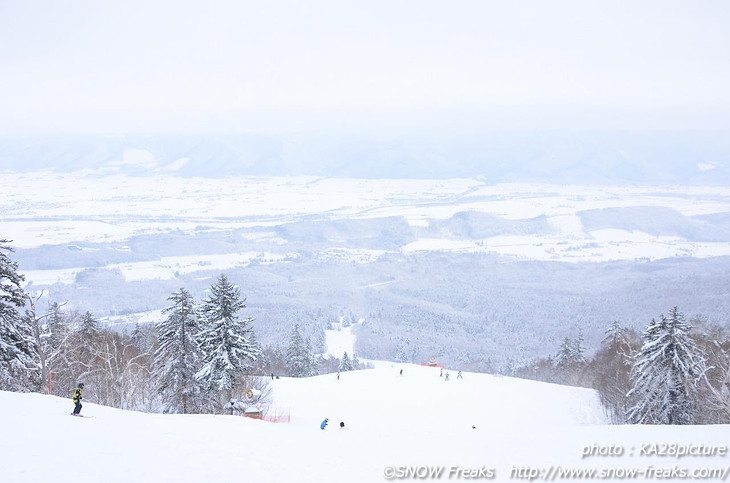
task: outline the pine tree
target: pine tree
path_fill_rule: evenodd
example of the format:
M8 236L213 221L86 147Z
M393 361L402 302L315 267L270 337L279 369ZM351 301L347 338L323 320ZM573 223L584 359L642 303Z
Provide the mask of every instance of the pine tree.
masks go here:
M245 300L241 300L239 289L228 280L225 274L221 274L214 285L210 288L211 296L203 301L202 312L202 327L196 338L203 354L203 364L195 377L210 390L224 390L230 392L234 385L236 377L244 372L258 356L258 348L252 341L251 317L239 321L237 313L245 307Z
M44 344L43 348L46 354L48 354L50 359L60 351L67 336L69 331L68 325L61 309L62 306L54 301L50 306L48 311L49 315L43 330L44 335L43 340Z
M604 340L602 341L612 347L617 347L624 343L626 339L626 334L628 329L622 326L618 320L614 320L606 330Z
M556 366L559 367L572 367L579 364L585 363L585 349L583 346L583 337L582 332L579 332L578 338L574 340L565 337L555 358Z
M579 329L578 336L575 340L573 346L573 361L579 364L584 364L586 361L585 355L586 349L584 345L584 337L582 329Z
M706 370L704 355L689 335L691 327L675 306L667 319L663 314L658 322L653 320L644 332L644 343L637 357L634 367L632 388L627 395L633 404L628 413L627 417L630 422L640 424L691 424L693 420L694 403L697 390L696 384Z
M584 354L583 338L582 331L579 331L578 337L574 340L569 339L568 337L564 338L559 350L555 357L555 371L552 377L553 382L570 385L581 386L586 384L585 375L586 360Z
M0 239L0 390L24 391L31 388L32 375L36 368L34 357L32 333L28 324L24 324L19 314L19 310L24 306L24 292L21 286L24 277L17 272L17 263L11 260L6 252L10 253L14 251L8 244L10 240Z
M155 340L157 339L157 335L154 330L150 330L150 325L141 325L137 322L134 328L130 335L133 344L140 352L149 354L153 351Z
M317 374L316 366L309 341L303 338L299 330L299 326L297 323L292 332L287 350L286 361L289 374L294 377L307 377Z
M10 241L5 239L0 239L0 320L5 321L11 321L17 319L18 315L18 309L24 305L24 292L20 285L24 279L23 275L17 273L18 266L16 262L12 261L5 252L11 253L15 250L7 245Z
M396 345L395 354L394 358L395 362L411 362L415 357L414 350L408 338L400 336L397 336L396 341Z
M89 311L88 311L83 314L76 334L83 340L89 342L96 340L99 336L101 332L100 324Z
M83 369L76 370L76 376L81 376L93 366L96 358L96 347L101 338L101 328L99 323L89 311L82 314L72 338L72 350L76 364Z
M555 357L556 366L560 367L568 365L572 362L573 345L571 340L567 337L565 337L562 342Z
M347 352L344 352L340 366L339 370L342 372L350 371L354 370L354 365Z
M167 412L181 413L185 414L199 410L199 402L201 391L195 376L200 367L201 356L195 337L199 330L198 317L192 295L182 287L179 292L175 292L167 299L174 304L162 311L167 314L167 318L159 322L156 326L159 336L159 345L155 353L153 363L153 375L163 399L163 404Z

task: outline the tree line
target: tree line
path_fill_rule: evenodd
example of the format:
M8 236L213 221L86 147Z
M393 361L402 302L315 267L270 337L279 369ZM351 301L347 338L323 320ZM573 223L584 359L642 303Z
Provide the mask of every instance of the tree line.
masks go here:
M722 326L698 318L688 321L678 307L673 307L667 315L661 314L658 319L652 319L642 334L613 322L607 330L600 349L590 358L586 355L581 332L573 339L565 338L554 356L539 359L525 366L508 370L510 375L549 382L595 388L611 421L620 424L714 424L730 422L730 333Z
M9 256L12 251L7 240L0 240L0 390L46 392L66 397L78 381L85 381L87 400L118 408L181 413L222 412L229 402L249 389L265 392L268 379L279 375L300 377L364 367L345 353L342 358L318 356L313 353L310 341L302 336L297 324L287 340L278 345L261 347L251 326L252 318L239 315L247 307L238 287L222 273L199 304L184 287L168 296L169 305L163 312L163 318L156 323L136 327L131 333L121 333L101 325L90 312L81 313L65 310L65 304L51 303L45 312L38 309L43 295L33 296L22 289L23 277Z

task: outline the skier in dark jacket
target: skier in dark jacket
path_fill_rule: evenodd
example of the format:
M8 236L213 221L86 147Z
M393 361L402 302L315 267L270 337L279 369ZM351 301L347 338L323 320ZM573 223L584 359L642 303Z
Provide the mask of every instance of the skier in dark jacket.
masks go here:
M76 388L73 394L73 401L76 405L72 414L75 416L80 416L80 412L82 408L81 400L82 398L82 392L84 387L84 383L79 383Z

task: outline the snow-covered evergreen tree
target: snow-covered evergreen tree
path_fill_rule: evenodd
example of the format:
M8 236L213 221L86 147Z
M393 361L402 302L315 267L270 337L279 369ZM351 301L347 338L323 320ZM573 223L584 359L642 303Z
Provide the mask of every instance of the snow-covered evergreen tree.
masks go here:
M8 245L9 240L0 239L0 390L9 390L16 391L29 390L30 382L37 365L34 361L33 340L29 325L22 322L19 311L24 305L24 292L21 286L24 277L17 272L17 263L11 260L7 254L14 250Z
M585 361L585 349L583 345L583 336L581 331L577 339L572 340L567 337L565 337L555 357L556 366L561 367L569 367L584 363Z
M628 329L622 326L618 320L614 320L609 327L605 330L605 336L602 342L614 347L619 346L625 342Z
M395 362L412 362L415 357L415 352L410 340L408 338L401 336L396 336L396 345L394 359Z
M94 366L97 361L97 345L101 338L101 329L100 324L88 310L81 317L71 337L70 351L72 354L72 360L74 368L74 373L76 377L84 377Z
M91 313L87 311L82 316L77 330L77 334L83 341L92 341L97 339L101 332L100 323L95 319Z
M575 340L565 337L554 360L555 365L555 369L550 378L554 383L579 386L587 384L586 377L586 368L585 349L583 345L583 336L581 331Z
M48 317L45 324L42 326L43 338L43 348L45 353L49 355L51 359L60 351L69 332L69 328L61 308L61 304L54 302L50 306L48 312Z
M689 335L691 327L677 307L673 307L668 318L661 314L659 321L653 320L644 332L644 343L637 357L634 367L632 388L627 395L632 402L627 417L630 422L640 424L692 424L697 383L706 370L704 355Z
M286 363L290 375L294 377L307 377L317 374L316 363L313 356L311 345L308 340L303 338L299 330L299 326L297 323L292 332L287 350Z
M251 363L258 358L258 347L253 343L251 324L252 318L239 319L237 313L245 307L245 300L241 299L240 290L228 280L225 274L221 274L210 289L212 295L203 301L201 327L200 332L196 337L203 355L203 364L195 377L210 390L223 390L230 391L234 386L236 377L249 368Z
M143 325L136 323L134 328L130 335L133 344L141 353L150 354L155 350L158 334L154 325L145 324Z
M354 367L353 362L350 358L347 352L344 352L343 356L341 361L339 370L342 372L350 371L354 370Z
M199 330L198 317L192 295L182 287L179 292L174 292L168 299L173 304L163 311L168 316L156 325L158 331L159 345L155 353L152 366L153 376L160 391L165 411L184 414L198 411L201 389L195 375L200 368L201 356L195 337Z
M4 321L17 319L18 315L18 309L24 305L24 290L20 287L25 277L17 272L18 266L5 252L11 253L15 250L7 244L11 241L4 239L0 239L0 320Z

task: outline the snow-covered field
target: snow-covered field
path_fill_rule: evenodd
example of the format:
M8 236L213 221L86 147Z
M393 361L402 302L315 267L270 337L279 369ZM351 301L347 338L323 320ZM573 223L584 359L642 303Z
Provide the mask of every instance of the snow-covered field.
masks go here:
M156 261L134 262L105 265L105 269L119 272L127 282L142 280L170 280L181 274L193 273L202 269L223 271L235 267L246 266L255 260L259 263L272 263L295 256L295 254L281 254L261 252L246 252L244 253L207 255L203 254L187 256L167 257L161 257ZM72 283L79 272L83 271L86 267L46 270L29 270L24 272L25 278L37 284Z
M288 241L265 228L308 219L350 220L392 216L401 216L416 230L466 211L488 214L506 220L526 220L544 216L548 227L545 233L499 234L478 238L428 232L394 250L406 254L421 251L489 252L524 259L583 262L592 261L725 256L730 254L730 240L720 237L697 241L676 236L618 228L586 229L577 213L592 210L640 207L665 208L681 217L730 213L730 193L726 187L677 187L574 186L520 183L489 185L478 179L418 180L379 180L302 177L258 177L214 179L193 178L109 176L39 172L35 173L4 173L0 179L0 235L13 241L16 248L87 242L117 244L124 250L124 241L133 235L178 232L191 233L257 227L262 230L247 234L262 250L251 253L224 253L195 257L174 257L105 267L120 270L126 280L169 279L175 274L195 270L202 262L221 271L256 261L275 261L295 255L287 251ZM359 250L335 244L320 256L364 262L375 260L385 252ZM58 271L30 271L25 278L36 283L69 282L81 268ZM264 253L276 247L278 254Z
M569 479L588 482L602 472L604 481L653 480L657 471L687 471L690 476L712 476L708 481L725 481L730 470L730 459L726 456L679 456L675 453L702 446L727 452L729 426L683 427L641 426L607 426L594 391L482 374L465 373L461 380L452 369L446 382L437 368L378 362L375 369L343 373L339 379L333 374L302 379L272 380L274 404L278 413L289 412L292 422L278 424L235 416L146 414L103 407L85 402L83 412L87 418L71 418L72 401L54 396L0 392L0 428L0 470L3 482L34 483L71 480L76 483L241 481L266 482L378 482L412 472L406 480L424 479L425 472L443 472L440 480L459 481L467 479L453 473L458 470L473 471L480 481L491 475L496 482L518 479L567 479L561 473L573 469L597 472L592 479L586 475ZM644 471L633 478L612 477L626 471ZM323 432L318 426L326 416L331 423ZM581 456L588 451L605 455Z

